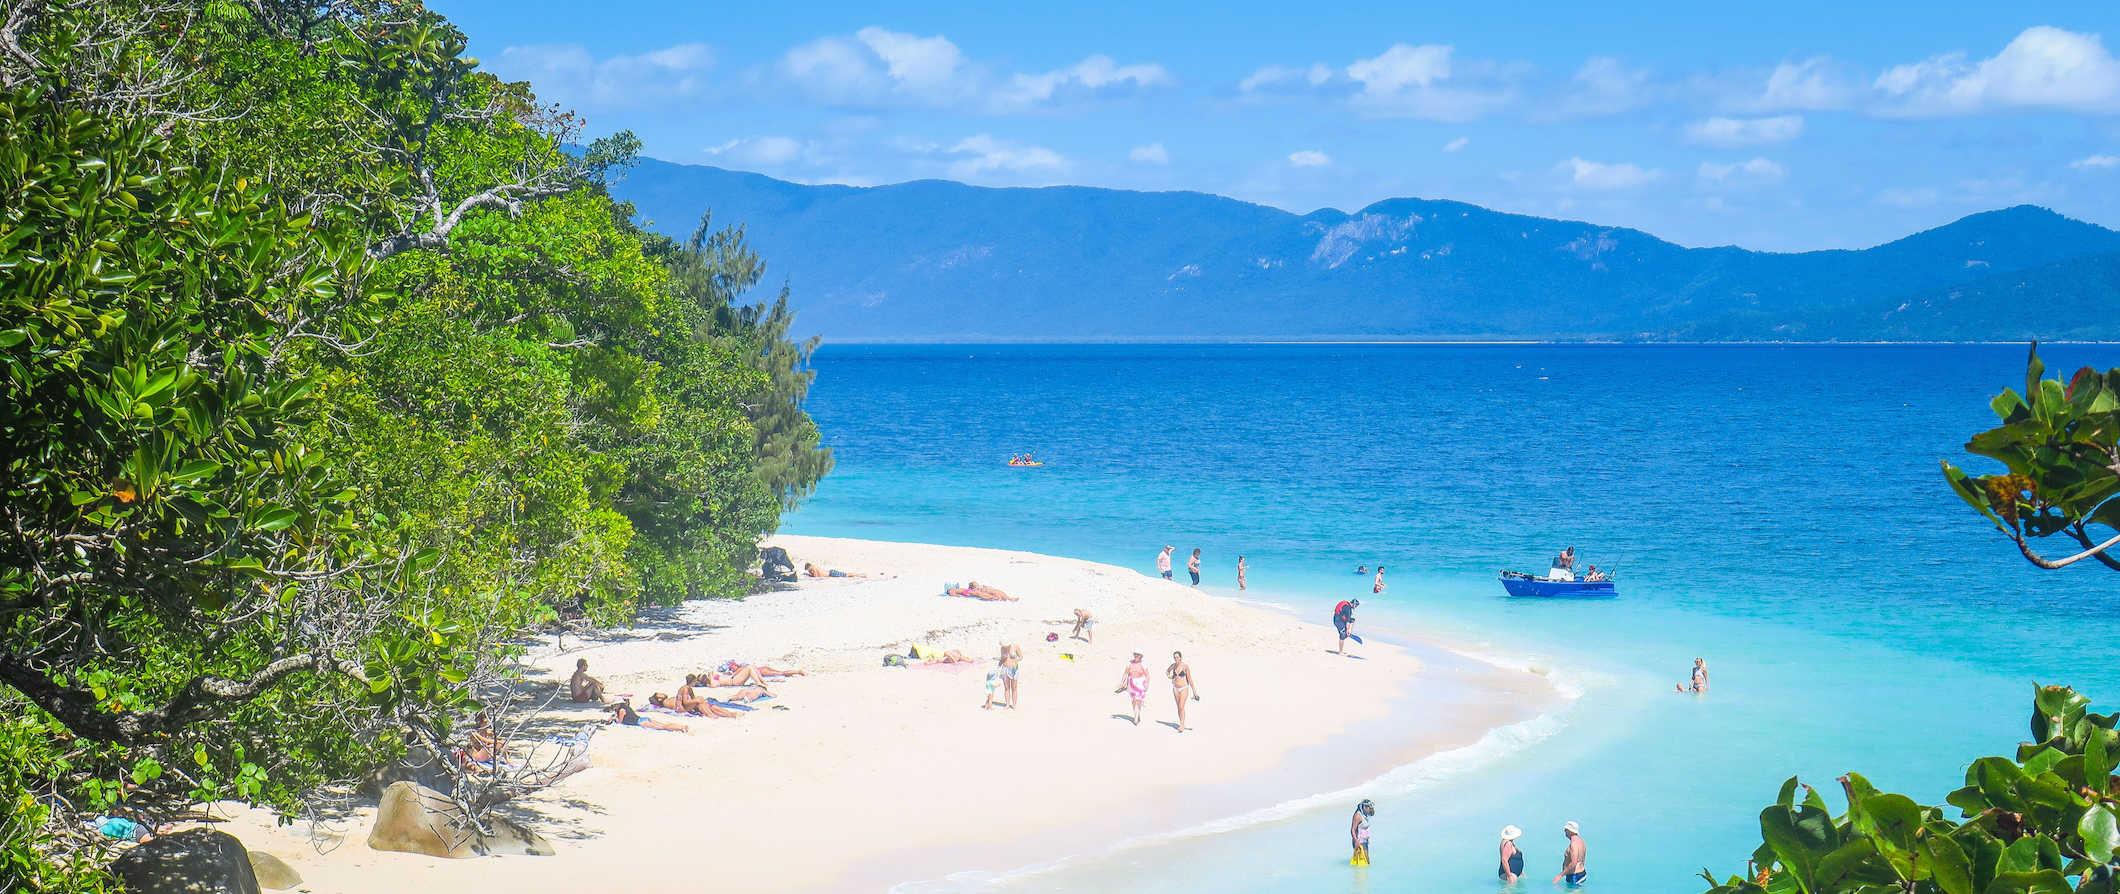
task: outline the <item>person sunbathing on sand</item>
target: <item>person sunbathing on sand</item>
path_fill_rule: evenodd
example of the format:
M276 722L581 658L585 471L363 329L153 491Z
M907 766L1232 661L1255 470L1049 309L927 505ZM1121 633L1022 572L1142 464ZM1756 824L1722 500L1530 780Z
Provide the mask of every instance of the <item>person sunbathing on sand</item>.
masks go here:
M739 665L724 672L712 671L700 674L688 675L688 680L696 680L695 685L709 687L755 686L762 689L766 688L766 681L761 673L755 666Z
M681 723L661 721L655 718L644 718L638 714L627 699L622 698L619 702L606 709L611 713L611 722L616 724L668 731L689 732L689 727Z
M945 594L951 596L975 598L987 601L1017 601L1016 597L1011 596L1005 592L996 588L983 586L976 581L969 581L965 587L946 587Z
M768 677L806 676L806 672L798 669L791 669L783 670L760 664L752 665L734 660L724 661L721 667L721 671L733 673L742 668L753 667L762 675Z
M920 662L924 665L951 664L963 664L974 663L974 660L960 651L952 649L944 651L940 656L928 658Z
M846 572L834 569L823 569L813 563L805 563L804 568L805 574L812 578L866 578L867 574Z
M715 699L725 702L745 702L773 696L764 686L740 686L735 693L717 695ZM686 678L686 689L697 687L705 688L709 686L707 675L695 674L688 674Z
M695 675L688 678L686 684L678 689L675 695L665 696L659 692L651 697L650 703L680 712L712 717L738 717L741 712L719 707L707 699L699 697L693 690Z

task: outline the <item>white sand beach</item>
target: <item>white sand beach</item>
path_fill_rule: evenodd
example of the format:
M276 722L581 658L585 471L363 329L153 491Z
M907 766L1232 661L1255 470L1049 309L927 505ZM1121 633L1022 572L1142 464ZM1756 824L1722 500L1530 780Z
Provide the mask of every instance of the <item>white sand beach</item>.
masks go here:
M446 860L367 848L368 809L323 831L306 823L278 827L263 811L238 811L226 830L291 864L315 894L398 894L409 890L575 894L588 891L870 891L965 870L1006 870L1361 782L1399 763L1475 741L1484 731L1544 711L1554 697L1542 678L1454 659L1442 671L1398 645L1349 646L1360 660L1334 655L1331 627L1119 567L1021 552L781 535L771 540L802 562L872 575L866 579L821 579L746 599L692 602L624 631L540 646L531 657L560 686L579 657L616 693L631 693L635 704L726 658L808 671L773 686L778 698L737 719L686 718L689 734L613 727L593 738L591 768L516 806L513 813L552 840L559 854ZM983 710L985 674L1005 639L1025 650L1019 708ZM1201 700L1190 704L1191 731L1180 734L1164 668L1181 649L1197 675ZM1154 682L1138 729L1126 695L1113 693L1132 650L1143 651ZM973 666L883 667L882 656L919 644L971 654ZM944 583L971 580L1002 588L1020 601L993 602L938 596ZM1068 638L1075 607L1095 614L1094 643ZM600 713L566 706L565 716L592 723ZM1322 622L1332 600L1301 607Z

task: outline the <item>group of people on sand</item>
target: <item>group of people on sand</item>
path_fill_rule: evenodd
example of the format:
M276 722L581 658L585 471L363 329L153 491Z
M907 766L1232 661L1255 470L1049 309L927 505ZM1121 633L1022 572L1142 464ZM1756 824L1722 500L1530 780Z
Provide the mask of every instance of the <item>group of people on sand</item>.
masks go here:
M1565 883L1572 888L1582 886L1587 880L1587 846L1580 834L1579 823L1569 820L1561 827L1566 840L1559 873L1551 880L1554 885ZM1352 850L1350 866L1368 866L1371 859L1371 823L1375 813L1374 800L1364 799L1356 805L1350 824L1350 839ZM1497 877L1503 884L1513 884L1523 877L1525 870L1525 856L1516 843L1523 831L1512 823L1501 830L1498 854Z
M1015 709L1017 704L1023 652L1012 640L1003 639L995 666L989 670L986 676L986 701L982 709L991 709L994 705L997 694L1002 698L1002 708Z
M1157 571L1163 579L1174 580L1172 555L1176 547L1166 544L1161 550L1156 561ZM1193 548L1186 564L1192 587L1196 587L1200 585L1203 556L1201 548ZM1239 590L1247 589L1248 562L1245 556L1239 555L1236 562L1236 577Z
M1176 730L1181 733L1190 729L1187 712L1188 702L1201 700L1196 677L1181 653L1173 651L1171 664L1165 670L1175 702L1177 715ZM1138 727L1141 721L1142 712L1151 684L1150 673L1143 663L1144 655L1139 651L1134 651L1130 662L1124 670L1120 684L1113 692L1127 692L1132 702L1132 722Z
M731 660L705 672L686 674L682 685L673 694L657 692L648 697L648 707L668 713L713 718L736 717L752 709L748 704L775 697L768 680L807 675L800 669L782 669ZM613 723L650 729L686 732L690 729L683 723L642 716L627 696L621 695L615 703L607 703L605 684L589 674L588 659L579 659L567 686L570 701L604 706ZM701 696L699 689L731 689L735 692Z

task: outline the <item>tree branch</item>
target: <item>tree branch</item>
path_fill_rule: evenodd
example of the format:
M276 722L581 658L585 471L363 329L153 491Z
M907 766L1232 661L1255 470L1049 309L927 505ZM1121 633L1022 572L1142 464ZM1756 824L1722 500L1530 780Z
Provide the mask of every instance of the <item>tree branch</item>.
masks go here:
M2096 545L2087 544L2090 548L2071 556L2057 560L2047 559L2033 552L2025 538L2020 534L2011 531L2012 539L2016 542L2022 554L2036 566L2050 570L2062 568L2084 559L2096 557L2108 564L2112 564L2105 552L2120 545L2120 534Z
M300 671L334 672L365 683L365 677L358 665L327 656L305 654L278 659L242 681L203 676L188 681L168 703L148 711L113 713L103 710L92 692L60 686L22 657L11 652L0 652L0 682L5 682L83 739L111 743L132 743L160 736L183 728L211 714L224 703L246 701L268 690L281 679Z

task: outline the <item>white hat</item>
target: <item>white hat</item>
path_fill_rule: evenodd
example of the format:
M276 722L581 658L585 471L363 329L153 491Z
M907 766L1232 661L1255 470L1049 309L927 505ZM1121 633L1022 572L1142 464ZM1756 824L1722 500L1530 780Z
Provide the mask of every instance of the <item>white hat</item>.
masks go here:
M1520 837L1522 830L1514 825L1505 825L1500 833L1501 839L1505 841L1513 841Z
M1569 821L1564 824L1563 828L1565 833L1575 834L1579 832L1579 828L1577 823L1573 821Z

